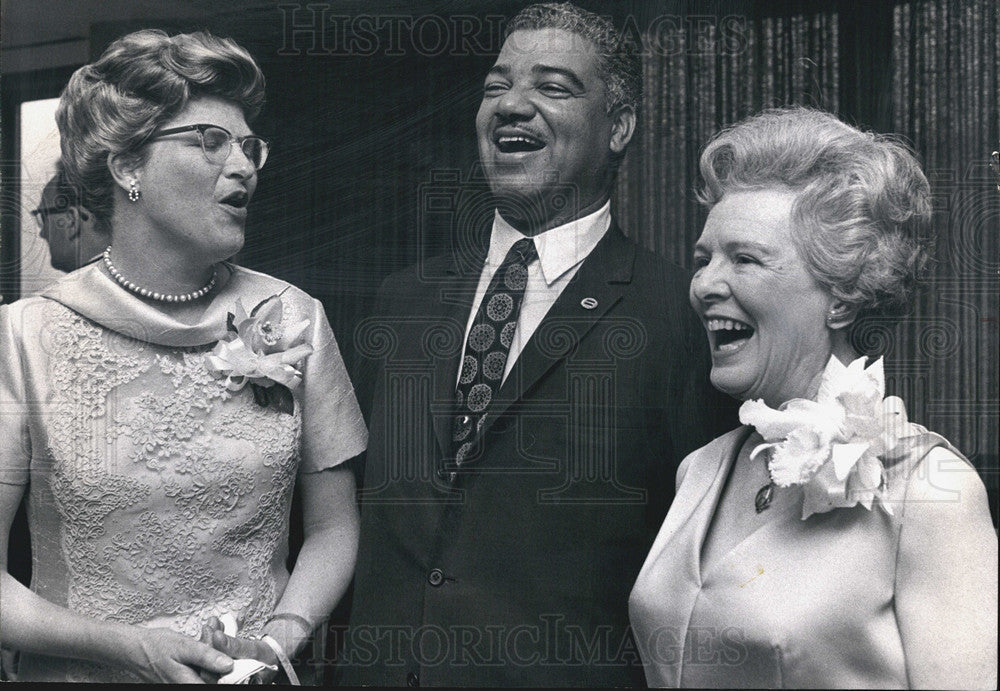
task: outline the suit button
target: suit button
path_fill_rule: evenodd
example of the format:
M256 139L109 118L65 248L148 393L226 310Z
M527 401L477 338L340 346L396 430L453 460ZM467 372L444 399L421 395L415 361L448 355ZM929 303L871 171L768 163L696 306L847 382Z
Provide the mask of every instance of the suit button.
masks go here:
M457 473L453 470L448 470L443 468L439 468L436 472L438 479L444 482L449 483L454 483L457 477Z
M441 585L444 581L444 577L443 572L439 569L434 569L429 572L428 577L428 581L432 586L437 587Z
M418 674L414 672L409 672L406 678L407 686L412 687L419 687L420 683Z

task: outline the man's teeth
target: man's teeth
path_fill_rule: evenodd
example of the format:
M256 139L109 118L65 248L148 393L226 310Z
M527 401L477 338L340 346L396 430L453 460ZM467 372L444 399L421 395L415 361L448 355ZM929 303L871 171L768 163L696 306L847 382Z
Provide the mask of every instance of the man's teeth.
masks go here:
M515 136L502 136L498 138L498 142L502 144L515 144L538 145L538 141L527 137Z
M530 136L524 135L502 135L497 137L496 144L499 150L504 153L513 153L537 151L544 147L544 143Z

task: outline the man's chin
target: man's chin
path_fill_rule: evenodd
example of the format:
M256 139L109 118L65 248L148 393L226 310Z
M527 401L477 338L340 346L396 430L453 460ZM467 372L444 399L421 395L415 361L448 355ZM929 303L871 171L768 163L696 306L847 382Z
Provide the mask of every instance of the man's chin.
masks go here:
M502 179L490 179L490 189L498 203L507 202L517 205L526 202L534 202L542 197L540 187L528 178L514 179L506 177Z
M510 221L512 217L527 220L532 227L545 225L546 220L563 216L574 217L573 210L579 208L578 192L573 186L521 177L517 178L506 177L499 179L491 178L490 185L497 209Z
M524 230L541 227L547 224L548 220L558 212L546 194L544 190L532 185L518 186L505 186L492 187L496 208L505 219L515 227Z

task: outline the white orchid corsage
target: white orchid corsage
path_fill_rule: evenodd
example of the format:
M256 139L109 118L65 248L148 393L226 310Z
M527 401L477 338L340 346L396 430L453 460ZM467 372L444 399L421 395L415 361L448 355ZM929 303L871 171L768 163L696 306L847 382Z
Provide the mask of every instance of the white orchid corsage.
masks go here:
M875 500L890 515L893 511L887 500L886 471L884 462L896 460L905 450L898 443L903 439L920 433L908 421L902 400L894 396L884 398L884 372L881 357L865 369L865 358L859 358L846 367L833 355L822 374L817 400L791 399L775 411L760 400L746 401L739 410L740 422L753 426L766 442L752 450L751 459L764 452L769 452L768 467L771 483L760 490L756 499L758 513L768 507L773 487L804 486L803 520L814 514L859 504L870 510Z
M267 298L256 305L248 314L241 301L237 300L234 311L227 314L227 336L219 341L207 357L209 371L218 378L224 378L226 387L229 391L240 391L249 383L256 402L263 407L272 406L282 412L293 414L295 402L290 391L301 383L302 375L300 369L302 362L314 350L305 340L305 333L310 324L307 319L285 326L282 321L284 307L279 294Z

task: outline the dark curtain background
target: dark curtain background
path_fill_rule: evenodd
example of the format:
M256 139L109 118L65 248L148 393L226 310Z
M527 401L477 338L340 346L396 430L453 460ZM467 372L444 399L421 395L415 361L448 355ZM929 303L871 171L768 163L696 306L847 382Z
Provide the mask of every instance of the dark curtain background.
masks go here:
M896 2L751 0L623 0L615 3L580 0L581 6L612 17L643 48L646 95L635 140L622 167L614 208L626 231L640 243L687 267L705 215L695 200L698 153L715 130L765 107L795 103L825 108L864 128L898 133L911 142L931 178L938 210L937 261L912 314L899 325L869 323L861 336L864 347L886 356L889 390L905 398L912 418L945 435L971 458L986 479L996 522L998 469L1000 261L1000 193L989 177L988 156L1000 143L1000 20L996 0L900 0ZM255 55L268 78L268 103L255 128L274 143L252 206L241 264L285 278L323 301L349 367L354 361L354 328L369 313L379 282L391 272L449 247L460 223L490 217L485 185L477 171L474 123L483 77L500 47L502 22L528 2L505 0L384 0L376 3L249 0L243 8L192 21L147 19L92 24L89 29L92 60L116 37L138 28L203 29L235 38ZM3 76L3 241L0 245L0 286L7 300L17 298L17 106L21 101L54 96L69 73L61 70ZM12 555L12 571L27 575L24 550Z
M753 15L731 11L682 22L666 22L650 17L646 37L649 53L644 60L644 101L637 134L620 174L617 211L624 225L638 242L684 266L689 266L692 250L706 215L695 199L699 152L718 129L769 106L803 104L839 112L838 12L824 9L806 14ZM682 7L682 11L692 12L694 8Z
M893 14L892 73L892 130L908 138L920 155L931 180L937 208L937 260L929 286L912 317L886 342L899 386L908 388L913 418L945 434L974 460L983 472L989 488L995 492L998 480L998 390L998 343L1000 307L1000 190L990 176L987 156L1000 146L1000 6L993 0L928 0L897 5Z
M699 29L692 30L692 22L657 22L656 16L644 16L646 45L653 48L644 60L645 99L636 138L620 173L616 213L635 240L689 268L692 248L706 214L695 199L698 152L717 129L769 106L796 104L823 108L862 128L898 133L912 145L931 179L936 208L936 258L912 311L901 323L868 322L858 331L859 346L886 357L887 389L905 398L911 419L945 435L977 465L987 482L996 521L998 468L998 390L998 315L1000 311L1000 193L988 170L989 155L1000 143L1000 10L994 0L916 0L867 8L854 3L824 3L807 10L789 3L715 3ZM705 4L677 6L681 16L704 14Z

